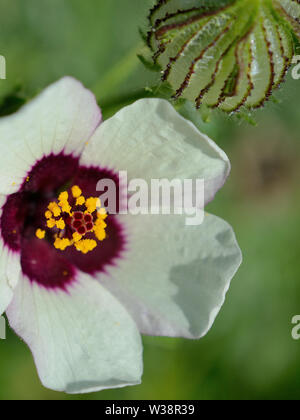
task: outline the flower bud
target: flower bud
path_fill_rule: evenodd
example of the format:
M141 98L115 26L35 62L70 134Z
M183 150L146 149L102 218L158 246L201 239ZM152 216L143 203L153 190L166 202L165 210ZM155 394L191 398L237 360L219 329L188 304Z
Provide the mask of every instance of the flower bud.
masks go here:
M174 91L174 99L182 97L195 102L197 109L202 104L228 112L238 111L243 106L251 109L260 107L271 95L274 89L280 85L284 78L293 58L295 39L300 39L300 0L159 0L152 9L149 17L151 28L148 34L148 45L152 49L154 62L162 68L162 81L168 81Z

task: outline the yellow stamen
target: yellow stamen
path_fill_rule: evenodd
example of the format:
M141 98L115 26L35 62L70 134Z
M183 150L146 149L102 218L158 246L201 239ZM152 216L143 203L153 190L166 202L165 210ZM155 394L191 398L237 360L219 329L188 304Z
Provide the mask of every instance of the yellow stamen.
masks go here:
M68 247L72 245L72 243L69 239L65 238L56 238L55 242L54 243L54 247L63 251Z
M76 201L76 205L83 205L85 202L85 198L83 196L79 196L81 197L78 197Z
M82 234L81 236L78 232L74 232L76 233L73 233L73 238L75 243L80 241L82 238Z
M72 187L72 194L74 198L77 198L81 196L82 192L80 188L76 185Z
M37 229L36 233L36 237L39 239L44 239L45 237L46 232L44 230L38 229Z
M100 208L101 204L99 198L91 197L87 199L85 204L86 206L87 211L92 214L96 210L99 205Z
M58 199L60 200L58 201L64 202L68 201L69 196L67 191L65 191L60 194Z
M95 249L99 241L103 241L107 236L105 230L107 226L104 220L108 217L105 209L101 207L100 199L95 197L90 197L85 199L80 188L76 185L71 188L73 198L76 198L75 206L80 206L85 205L86 211L82 213L81 219L74 216L73 212L78 210L73 210L69 202L69 195L67 191L64 191L59 194L58 203L56 201L50 202L45 213L46 224L49 229L55 229L53 233L54 243L54 248L64 251L67 247L74 246L80 252L86 254ZM36 235L39 239L44 239L46 235L46 231L37 228ZM66 230L66 223L68 223L68 229L70 228L73 232L71 237L68 236ZM94 239L84 239L87 233L94 234ZM73 224L79 221L83 225L75 228ZM80 235L79 231L85 231L86 233ZM92 217L86 218L85 214ZM68 213L68 217L62 213Z
M59 202L59 206L61 207L62 211L71 215L71 207L68 202Z
M65 223L63 219L61 218L57 221L56 222L56 227L61 230L65 229Z
M53 214L52 213L52 212L48 210L48 211L45 212L45 218L47 219L51 219Z
M63 191L59 196L59 202L58 204L63 212L65 212L71 215L71 207L68 201L69 195L67 191Z
M106 234L105 229L104 229L100 226L96 226L95 225L94 230L95 235L99 241L103 241L106 237Z
M48 228L52 229L56 224L56 223L55 219L52 219L52 218L48 220L47 223Z
M108 216L105 208L100 208L98 212L97 211L97 216L98 218L102 218L104 221L107 217Z
M96 222L95 220L95 225L105 227L107 226L105 221L104 220L101 216L99 217L98 215Z
M54 217L56 217L60 216L61 212L61 210L57 203L56 202L52 202L48 205L48 209L53 213Z
M86 254L91 251L97 246L97 242L94 240L86 239L84 239L80 241L75 243L75 245L76 249L84 254Z

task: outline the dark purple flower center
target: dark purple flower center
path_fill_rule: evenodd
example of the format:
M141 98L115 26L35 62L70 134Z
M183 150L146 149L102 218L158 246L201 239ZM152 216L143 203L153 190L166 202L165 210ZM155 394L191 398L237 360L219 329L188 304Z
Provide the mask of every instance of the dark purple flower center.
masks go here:
M113 171L93 167L89 168L80 166L77 158L61 154L48 156L37 162L28 175L19 191L9 196L3 208L0 224L2 237L6 246L15 252L20 252L22 271L30 280L50 289L60 288L64 289L75 280L77 269L92 275L99 272L104 272L107 265L113 265L115 261L121 254L125 247L125 239L122 229L114 215L109 215L105 221L105 239L99 242L99 235L95 237L97 221L97 212L89 213L88 207L72 196L72 187L76 186L82 193L82 197L98 197L106 191L96 191L97 183L102 179L112 179L117 187L117 197L120 183L117 175ZM72 212L68 213L62 210L58 218L46 216L52 220L49 224L44 214L48 211L49 203L56 203L62 191L69 191L69 202ZM71 241L74 246L58 249L54 244L62 240ZM81 252L80 248L85 249L85 240L87 244L98 242L87 253ZM57 225L52 226L53 220ZM101 205L106 206L107 202Z

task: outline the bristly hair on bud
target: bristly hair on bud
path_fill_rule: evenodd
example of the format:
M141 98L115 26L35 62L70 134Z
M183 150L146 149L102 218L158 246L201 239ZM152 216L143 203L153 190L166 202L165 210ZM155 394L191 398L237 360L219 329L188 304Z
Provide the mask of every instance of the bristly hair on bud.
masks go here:
M154 65L159 65L162 71L162 80L170 84L174 92L173 99L183 98L193 101L198 109L202 105L211 108L218 108L229 113L238 111L242 108L253 109L261 107L283 81L292 61L296 44L300 39L300 0L157 0L149 15L150 28L146 42L152 51L152 58Z

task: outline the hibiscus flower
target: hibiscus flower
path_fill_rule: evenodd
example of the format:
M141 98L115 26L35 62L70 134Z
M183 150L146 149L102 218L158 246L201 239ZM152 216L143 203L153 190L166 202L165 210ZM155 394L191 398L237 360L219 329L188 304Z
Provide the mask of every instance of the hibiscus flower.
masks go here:
M101 123L101 112L93 95L74 79L66 77L49 87L15 114L0 120L0 189L1 199L0 314L6 312L11 327L30 347L43 385L54 390L72 393L90 392L140 383L143 368L141 334L199 338L207 333L222 305L231 280L241 263L241 254L231 227L217 217L206 215L201 226L185 226L184 216L109 214L99 200L96 186L99 180L110 179L121 189L119 171L127 171L129 179L142 178L149 182L154 178L205 179L205 201L211 201L231 170L228 158L215 144L179 115L167 101L156 99L141 100L117 113L113 118Z

